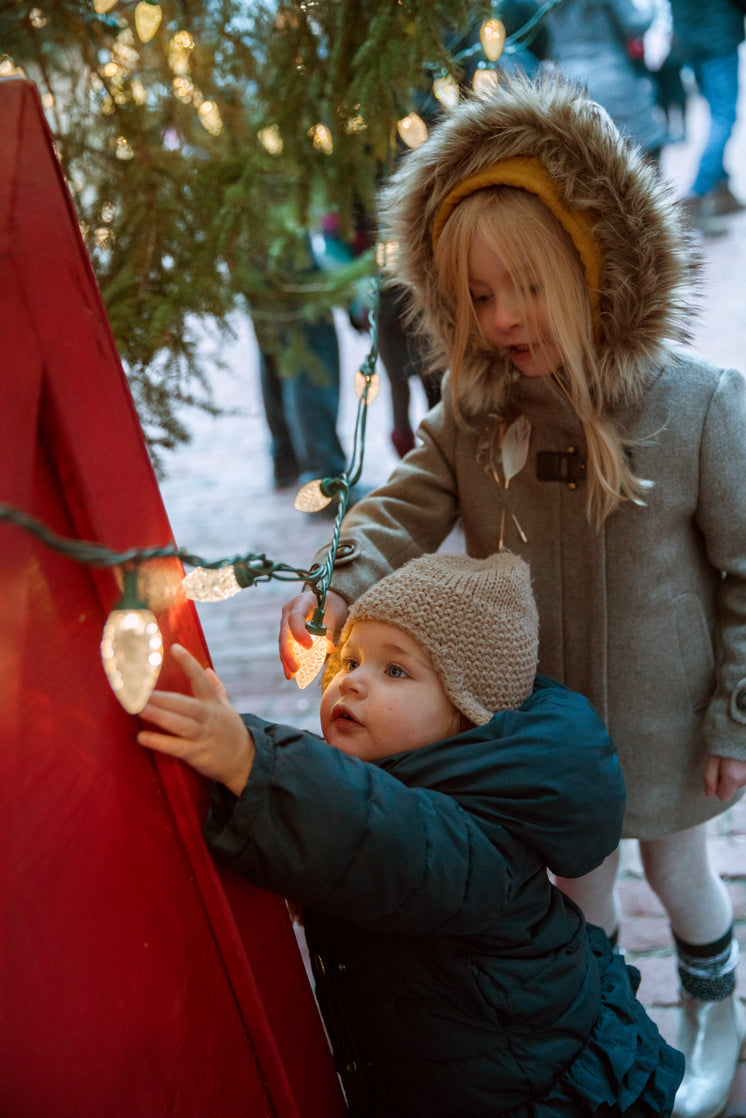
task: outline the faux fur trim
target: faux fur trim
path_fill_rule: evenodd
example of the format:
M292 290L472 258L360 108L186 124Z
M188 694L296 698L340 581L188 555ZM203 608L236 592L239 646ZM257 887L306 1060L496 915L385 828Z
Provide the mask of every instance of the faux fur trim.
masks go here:
M433 336L442 357L454 327L453 312L440 293L433 260L432 225L443 201L459 182L504 159L522 155L539 158L558 185L565 208L593 215L593 231L603 258L600 275L598 350L604 403L610 407L637 397L652 367L660 361L666 343L689 341L694 286L699 266L697 251L679 216L679 208L671 188L617 130L605 110L587 98L582 89L555 75L535 79L501 76L498 88L472 97L450 110L421 147L407 154L381 193L380 222L383 239L399 244L394 277L409 289L414 314L424 332Z

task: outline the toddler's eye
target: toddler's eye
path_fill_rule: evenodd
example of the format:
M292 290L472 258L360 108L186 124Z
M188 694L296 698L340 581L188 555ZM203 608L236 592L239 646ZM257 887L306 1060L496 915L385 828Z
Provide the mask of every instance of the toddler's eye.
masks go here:
M403 678L408 678L407 673L399 664L391 664L388 668L387 673L390 677L398 679Z
M351 672L355 670L359 665L358 661L351 657L343 657L341 661L342 665L342 669L347 672Z

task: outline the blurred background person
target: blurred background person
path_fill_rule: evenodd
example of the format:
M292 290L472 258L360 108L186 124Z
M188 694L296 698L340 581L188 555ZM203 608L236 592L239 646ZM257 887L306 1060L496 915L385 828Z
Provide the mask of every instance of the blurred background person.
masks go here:
M724 163L725 152L736 120L739 89L739 46L744 40L744 11L735 0L708 0L706 5L697 0L671 0L671 11L673 23L672 54L677 61L691 69L700 93L708 105L710 116L709 129L694 180L683 203L691 224L706 235L718 235L727 231L725 216L744 210L744 203L733 195Z
M658 104L654 82L644 63L644 37L657 14L653 4L639 4L632 0L564 0L545 16L551 60L566 76L587 88L588 95L607 111L619 129L658 166L662 149L669 139L664 116Z

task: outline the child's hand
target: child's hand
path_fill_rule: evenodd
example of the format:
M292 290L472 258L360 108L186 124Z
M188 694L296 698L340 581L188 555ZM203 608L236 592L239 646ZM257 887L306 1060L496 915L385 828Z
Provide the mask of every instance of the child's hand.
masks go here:
M159 727L164 733L148 730L141 730L137 736L138 743L146 747L182 759L202 775L222 783L236 795L240 795L249 777L255 753L254 742L239 715L228 701L226 689L213 671L205 669L180 645L174 644L170 650L189 679L193 697L171 692L155 691L140 716Z
M721 800L726 801L732 798L738 790L746 785L746 761L714 755L710 755L707 762L705 772L705 795L710 796L717 795Z

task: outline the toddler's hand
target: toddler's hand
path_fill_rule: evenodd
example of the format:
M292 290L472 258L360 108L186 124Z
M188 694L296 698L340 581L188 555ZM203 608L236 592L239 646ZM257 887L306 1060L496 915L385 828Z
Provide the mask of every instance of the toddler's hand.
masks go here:
M182 645L174 644L170 650L188 677L192 691L192 697L178 693L155 691L141 713L141 717L159 727L162 732L143 730L138 733L137 740L143 746L182 759L202 775L225 784L235 795L240 795L249 777L255 752L253 740L240 717L228 700L226 688L211 669L204 670Z

